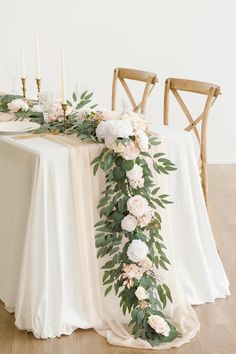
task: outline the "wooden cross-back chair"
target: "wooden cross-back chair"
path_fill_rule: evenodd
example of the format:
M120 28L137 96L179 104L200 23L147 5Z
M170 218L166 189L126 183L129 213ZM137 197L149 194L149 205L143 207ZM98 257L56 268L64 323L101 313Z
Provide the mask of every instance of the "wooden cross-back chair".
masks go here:
M211 108L220 93L220 87L217 85L209 83L190 80L181 79L173 78L168 78L165 83L164 106L164 124L169 126L169 95L170 91L171 91L179 104L187 119L189 124L185 129L187 131L192 131L194 132L199 143L200 148L199 169L201 177L202 185L205 201L207 207L208 197L208 191L207 168L207 119ZM183 91L193 93L201 94L207 96L203 111L196 119L193 118L178 91ZM200 133L198 132L197 125L201 123Z
M112 90L112 110L116 110L117 90L118 79L123 87L123 88L127 95L132 106L133 111L136 112L145 113L146 106L148 97L152 91L155 85L158 81L156 74L144 71L126 68L116 68L114 71ZM127 84L126 80L133 80L142 82L146 83L143 93L142 97L141 102L137 104Z

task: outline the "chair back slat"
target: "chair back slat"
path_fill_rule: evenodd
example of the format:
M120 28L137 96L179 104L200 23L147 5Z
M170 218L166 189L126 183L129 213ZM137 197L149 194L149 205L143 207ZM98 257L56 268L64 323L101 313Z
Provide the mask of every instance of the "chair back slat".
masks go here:
M210 88L215 88L215 91L214 96L218 96L220 93L220 87L217 85L205 82L196 81L192 80L179 79L175 78L170 78L170 88L173 89L180 91L183 91L195 93L206 95L208 95Z
M191 129L189 130L193 129L199 143L200 145L200 137L197 128L191 115L188 109L179 93L175 89L171 89L172 92L180 106L188 120L190 124Z
M124 68L115 68L113 77L112 94L112 110L116 110L117 92L117 84L119 80L132 106L133 111L138 112L145 113L146 108L147 100L153 89L155 85L158 81L156 74L144 71L134 69ZM142 82L146 83L143 92L141 101L137 104L133 95L130 90L126 81L127 80L133 80Z
M184 128L187 131L193 131L198 141L200 148L200 157L199 164L203 190L206 204L207 205L208 192L207 173L207 121L211 107L212 107L220 93L220 86L211 83L175 78L168 78L165 83L164 106L164 124L169 126L169 101L170 93L171 91L185 115L188 121L188 126ZM183 99L179 93L179 91L183 92L187 92L195 94L199 94L207 96L202 113L198 117L194 119L191 114L188 108ZM200 134L196 126L201 123Z

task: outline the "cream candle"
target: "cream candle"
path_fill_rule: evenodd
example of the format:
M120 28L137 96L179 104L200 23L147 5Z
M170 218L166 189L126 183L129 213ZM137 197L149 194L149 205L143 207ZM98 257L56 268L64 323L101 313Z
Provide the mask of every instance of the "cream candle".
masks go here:
M39 37L37 32L35 41L36 57L36 79L40 79L41 78L40 67L40 58L39 43Z
M66 86L65 73L65 64L64 53L64 49L62 46L61 51L61 103L63 104L67 104Z
M26 78L26 74L25 59L25 52L23 48L22 51L22 63L21 74L21 78Z

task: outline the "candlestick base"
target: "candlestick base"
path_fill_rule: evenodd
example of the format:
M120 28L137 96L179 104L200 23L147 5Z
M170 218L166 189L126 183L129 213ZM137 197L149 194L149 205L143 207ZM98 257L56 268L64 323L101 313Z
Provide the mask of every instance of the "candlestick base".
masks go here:
M24 99L26 99L26 78L21 78L22 86L22 94Z
M64 132L66 129L66 116L67 106L69 105L65 104L62 103L61 106L62 106L64 121Z
M36 80L37 90L38 97L41 89L41 79L37 78L34 80Z

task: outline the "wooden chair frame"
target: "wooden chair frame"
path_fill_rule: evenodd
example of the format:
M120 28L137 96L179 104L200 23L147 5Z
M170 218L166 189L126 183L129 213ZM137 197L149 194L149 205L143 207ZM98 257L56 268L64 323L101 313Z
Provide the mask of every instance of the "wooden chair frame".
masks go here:
M117 86L118 80L119 80L125 91L127 95L132 106L134 112L140 111L140 113L145 113L148 96L150 95L155 85L158 81L156 74L144 71L126 68L115 68L113 77L112 94L112 110L116 110ZM142 97L141 102L137 104L126 82L126 79L131 80L141 81L146 83Z
M199 143L200 148L200 152L199 167L201 177L202 185L206 206L208 205L208 190L207 167L207 121L209 114L211 108L215 102L219 94L221 94L219 86L214 84L209 83L190 80L181 79L173 78L168 78L165 83L164 104L164 124L169 126L169 95L170 91L172 92L177 101L188 120L189 124L185 129L187 131L193 130ZM196 119L193 118L178 91L182 91L200 94L207 96L203 111ZM197 127L196 127L201 121L201 130L199 135Z

